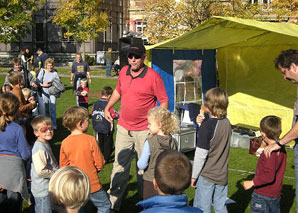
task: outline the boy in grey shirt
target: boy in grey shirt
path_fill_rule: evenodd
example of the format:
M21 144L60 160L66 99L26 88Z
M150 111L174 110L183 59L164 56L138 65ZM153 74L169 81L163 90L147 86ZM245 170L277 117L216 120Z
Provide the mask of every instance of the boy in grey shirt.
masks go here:
M31 191L35 200L35 212L37 213L41 212L44 213L48 213L52 212L51 209L49 194L48 190L49 186L49 182L51 177L58 168L58 164L54 156L48 141L52 139L53 135L53 125L51 119L45 116L40 115L40 116L35 117L31 123L32 127L37 138L32 150L32 154L31 177L32 178Z

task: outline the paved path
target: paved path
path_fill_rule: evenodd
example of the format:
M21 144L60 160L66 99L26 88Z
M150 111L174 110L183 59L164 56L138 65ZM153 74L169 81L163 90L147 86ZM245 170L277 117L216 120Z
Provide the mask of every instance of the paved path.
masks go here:
M92 78L96 78L109 79L117 79L118 77L119 76L114 76L109 78L103 75L91 75ZM69 77L70 79L70 74L60 73L58 73L60 77ZM6 72L0 72L0 75L5 75L8 73Z

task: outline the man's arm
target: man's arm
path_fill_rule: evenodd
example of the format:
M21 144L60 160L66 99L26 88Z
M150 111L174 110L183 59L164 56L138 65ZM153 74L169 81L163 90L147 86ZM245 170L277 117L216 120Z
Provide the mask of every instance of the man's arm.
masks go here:
M121 97L117 90L115 89L112 94L111 98L109 99L108 103L105 108L104 111L104 115L105 119L111 123L113 122L113 118L112 118L110 113L109 110L112 107L119 101Z
M165 103L161 103L160 106L162 108L168 109L169 105L169 102L163 102Z
M280 144L285 145L289 143L291 141L297 138L298 138L298 123L297 121L293 128L289 130L286 135L284 135L280 141ZM272 144L266 147L265 146L264 152L266 157L270 157L271 152L277 150L279 150L281 147L277 144Z
M292 129L288 131L289 132L285 135L284 135L280 141L281 144L284 145L297 138L298 138L298 122L297 121L293 128Z
M73 85L74 73L71 73L70 80L71 85Z
M91 85L91 76L89 70L87 73L88 80L89 78L89 82Z

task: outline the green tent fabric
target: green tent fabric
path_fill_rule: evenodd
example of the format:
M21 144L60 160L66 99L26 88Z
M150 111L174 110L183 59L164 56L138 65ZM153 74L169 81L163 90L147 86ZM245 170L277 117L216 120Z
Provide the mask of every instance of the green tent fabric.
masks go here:
M198 50L217 49L217 56L218 73L220 86L228 92L230 103L228 110L228 115L233 125L258 127L261 119L267 115L274 115L282 117L283 135L290 129L297 86L289 82L283 80L281 74L275 69L273 61L280 52L289 48L298 49L298 25L287 23L275 23L227 17L214 17L194 29L177 38L165 41L158 44L145 47L149 53L152 48L165 49Z

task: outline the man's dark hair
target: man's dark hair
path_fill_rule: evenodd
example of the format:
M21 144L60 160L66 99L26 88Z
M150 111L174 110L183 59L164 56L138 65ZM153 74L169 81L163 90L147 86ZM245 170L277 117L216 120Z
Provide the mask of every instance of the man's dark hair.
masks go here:
M290 68L290 66L293 62L296 65L298 65L298 50L291 49L287 49L289 50L282 51L278 57L277 56L274 62L275 64L275 68L279 69L279 67L286 68Z
M268 138L272 140L276 140L280 138L279 137L282 131L281 128L281 120L280 118L276 116L271 115L263 118L260 123L260 127L261 131L265 133Z
M178 195L183 193L183 191L189 187L191 179L191 174L192 168L189 159L183 154L177 151L173 150L166 150L159 155L157 159L155 169L154 176L156 180L157 184L159 188L164 194L171 195Z
M37 51L42 51L42 49L41 48L37 48L38 49L35 51L39 52Z

